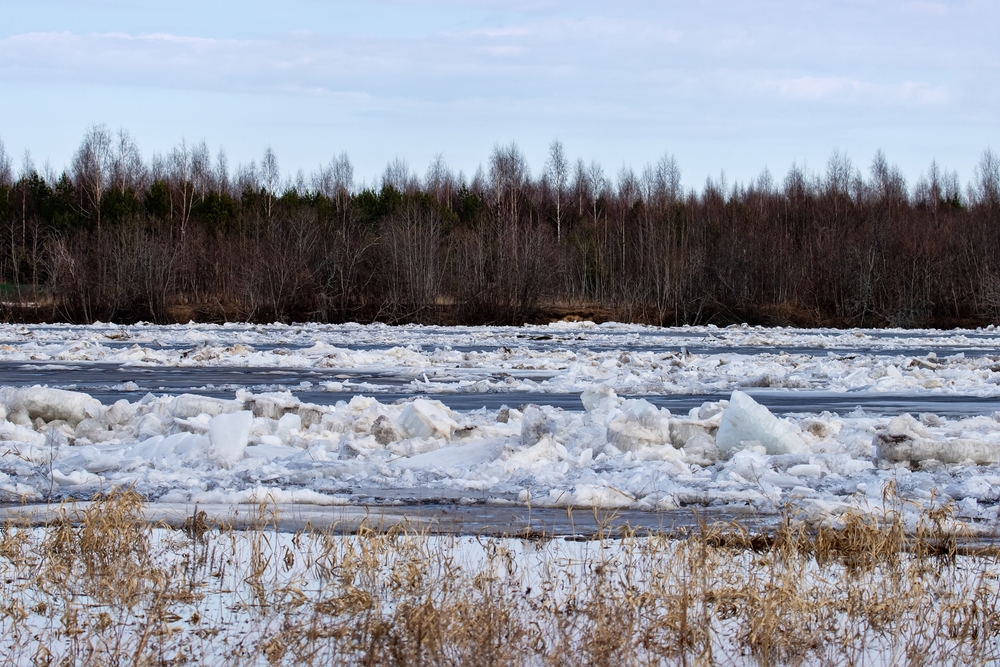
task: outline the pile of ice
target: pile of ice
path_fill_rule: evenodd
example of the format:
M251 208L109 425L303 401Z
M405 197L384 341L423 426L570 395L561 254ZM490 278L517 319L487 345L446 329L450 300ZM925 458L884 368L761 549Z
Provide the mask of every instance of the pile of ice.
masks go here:
M739 390L727 401L710 402L679 416L646 401L619 397L610 387L598 384L582 392L583 413L536 405L458 413L437 401L418 398L391 404L360 396L330 407L303 403L289 393L237 393L232 401L192 395L156 396L104 406L87 394L39 387L0 390L0 501L23 502L86 496L112 486L131 485L155 502L249 502L267 498L280 502L349 503L392 489L400 499L448 498L476 502L670 509L686 506L750 505L769 512L789 503L822 517L865 502L876 508L888 483L916 501L954 499L963 516L983 520L996 518L1000 489L1000 421L992 415L951 421L930 415L878 418L862 413L776 416Z
M86 325L55 324L26 326L0 323L0 352L12 352L16 348L32 351L43 351L46 345L74 344L78 349L112 343L119 349L129 349L134 345L156 349L176 346L237 347L272 346L309 347L319 340L332 346L504 346L513 349L524 344L555 346L586 340L603 348L636 349L645 346L713 346L721 349L753 346L770 348L807 347L817 349L927 349L944 345L954 348L982 349L994 347L1000 336L1000 329L990 326L973 330L897 329L837 329L751 326L747 325L658 327L610 322L599 324L587 321L517 326L434 326L343 323L255 324L232 322L223 324L193 323L173 325L95 323Z
M888 462L919 463L930 461L945 464L967 464L988 465L1000 462L1000 442L996 438L964 437L960 434L943 440L934 437L925 425L907 413L891 420L886 428L876 436L878 456ZM940 424L940 420L930 418L928 422Z

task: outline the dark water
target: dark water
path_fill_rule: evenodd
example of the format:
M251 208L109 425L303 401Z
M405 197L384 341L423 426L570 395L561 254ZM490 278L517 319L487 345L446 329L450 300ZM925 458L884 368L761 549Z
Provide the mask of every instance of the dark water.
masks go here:
M539 508L441 503L435 504L384 506L371 506L365 509L364 518L368 525L377 529L402 524L437 534L542 537L562 537L584 539L620 537L626 530L684 535L699 531L702 525L721 523L730 525L737 524L751 533L765 531L777 524L777 516L757 512L747 508L704 508L697 510L688 509L654 512L636 510ZM304 529L306 525L322 530L331 528L339 532L353 532L357 518L357 506L344 509L295 506L279 516L278 529L290 532Z
M361 527L378 530L402 527L429 535L451 535L513 537L530 541L558 538L580 541L611 540L630 534L642 536L652 533L682 538L716 526L725 531L739 531L748 536L771 534L783 520L779 514L762 512L746 507L710 507L657 511L594 509L536 508L479 504L439 503L392 505L354 505L327 507L306 505L282 505L268 507L263 517L258 505L196 505L151 503L143 509L145 520L179 530L197 512L209 527L219 525L237 530L262 528L284 532L317 531L344 534L356 533ZM44 525L56 519L57 507L49 505L0 505L0 520L21 525ZM953 547L958 555L992 553L1000 543L995 533L974 536L956 535ZM76 512L83 512L90 503L80 502L73 506Z
M496 352L502 349L518 349L525 348L536 351L572 350L578 352L584 350L598 352L621 351L706 355L729 354L747 355L782 354L817 356L835 355L839 356L868 355L879 357L907 356L924 357L933 354L940 358L961 354L970 358L1000 355L1000 349L994 346L964 346L948 345L892 348L864 346L846 347L787 346L746 346L702 345L695 343L684 345L673 344L667 345L640 340L627 342L554 339L550 340L518 339L507 343L475 344L410 343L404 344L350 343L333 343L336 348L359 351L379 351L398 347L411 348L427 353L445 349L463 353L474 352ZM243 343L246 347L259 352L271 352L278 350L300 351L313 347L314 342L300 344L290 343L275 344ZM162 344L143 342L142 346L158 350L185 351L195 353L200 347L185 343ZM101 341L103 347L114 349L127 349L135 345L135 341ZM213 343L211 347L225 347L235 343Z
M422 504L322 506L306 505L281 505L273 508L277 512L263 520L257 505L191 505L151 503L144 508L145 519L179 529L194 513L204 511L209 525L222 524L237 529L266 526L285 532L295 532L307 529L343 533L355 532L363 524L376 530L402 526L433 534L508 536L519 536L531 539L546 537L562 537L579 539L614 538L623 535L626 531L666 533L679 536L693 533L708 525L719 523L737 524L749 532L765 531L777 524L777 515L757 512L749 508L713 508L685 509L655 512L631 510L597 509L533 508L518 506L434 502ZM48 505L0 505L0 520L42 525L56 518L56 507ZM83 512L90 503L81 502L74 505L75 511Z

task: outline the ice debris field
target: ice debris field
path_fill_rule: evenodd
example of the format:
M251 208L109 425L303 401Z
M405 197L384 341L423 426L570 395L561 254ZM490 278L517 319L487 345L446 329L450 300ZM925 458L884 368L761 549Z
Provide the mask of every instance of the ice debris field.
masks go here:
M749 506L764 513L790 506L821 521L853 507L878 512L889 484L915 506L952 501L958 516L987 531L995 527L1000 488L1000 331L816 330L696 327L668 329L617 324L561 323L530 327L438 327L369 325L0 326L0 503L42 503L89 496L115 486L131 486L155 503L288 503L318 505L433 502L549 507L600 507L639 510Z

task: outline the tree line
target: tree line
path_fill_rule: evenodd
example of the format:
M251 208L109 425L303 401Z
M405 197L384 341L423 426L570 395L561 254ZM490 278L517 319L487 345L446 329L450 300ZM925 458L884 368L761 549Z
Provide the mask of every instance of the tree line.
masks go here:
M747 184L709 178L700 191L683 189L677 160L668 155L636 171L626 166L612 176L597 161L569 160L560 141L552 142L544 168L534 175L516 144L498 145L472 177L454 173L438 156L421 178L400 158L388 164L378 184L356 186L351 161L342 153L311 174L283 179L275 153L268 148L260 160L231 169L223 149L212 155L205 143L179 145L146 161L129 132L96 125L88 129L66 171L38 170L27 153L18 169L0 142L0 314L5 321L330 321L517 324L567 317L667 325L740 322L810 326L965 326L992 323L1000 317L1000 158L986 149L968 185L934 163L911 187L880 151L864 173L843 153L833 152L823 173L809 173L794 165L779 182L766 171Z

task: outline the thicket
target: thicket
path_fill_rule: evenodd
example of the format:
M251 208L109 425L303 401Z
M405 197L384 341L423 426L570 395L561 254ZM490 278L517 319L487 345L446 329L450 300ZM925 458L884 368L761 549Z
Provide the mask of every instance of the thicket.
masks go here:
M911 188L880 152L865 175L843 154L834 152L823 174L811 174L793 166L779 184L767 171L750 183L728 186L724 177L708 179L700 192L683 190L677 161L667 156L637 173L626 166L612 180L597 162L568 161L560 143L553 142L543 171L534 177L517 145L499 145L471 178L452 172L438 157L421 179L400 159L388 165L378 185L355 186L351 162L343 153L312 174L284 180L270 148L261 161L230 170L223 150L213 157L205 144L181 145L146 162L129 133L95 125L87 131L67 171L37 170L27 154L19 171L0 145L0 317L7 321L67 320L72 321L360 321L518 324L568 316L669 325L706 322L857 326L946 326L987 324L1000 318L1000 159L987 149L967 186L935 164Z

